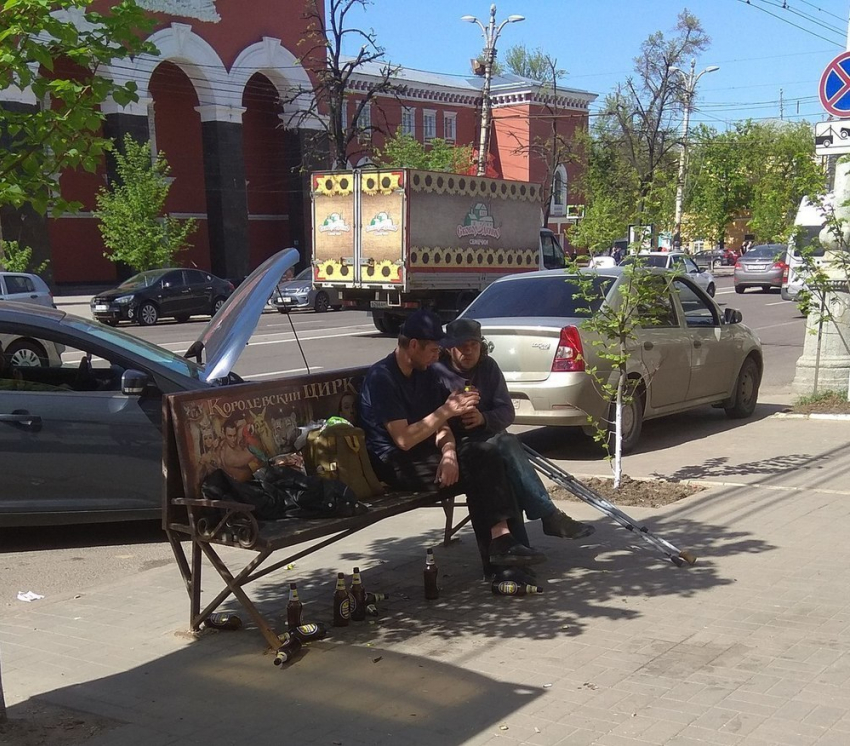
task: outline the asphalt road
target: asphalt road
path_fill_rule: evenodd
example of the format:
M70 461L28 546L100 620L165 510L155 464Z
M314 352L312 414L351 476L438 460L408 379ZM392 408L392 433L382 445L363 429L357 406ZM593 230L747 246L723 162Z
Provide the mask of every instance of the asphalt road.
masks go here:
M0 610L22 603L16 600L16 592L31 590L44 595L85 593L87 588L173 562L171 551L158 524L133 524L120 526L74 526L0 531ZM324 313L296 312L289 316L266 312L235 370L249 380L261 380L304 372L304 361L292 330L294 326L311 371L369 364L392 351L395 340L378 334L366 313L353 311ZM778 294L751 291L737 296L728 277L717 277L717 302L742 310L744 322L758 333L764 346L765 372L762 390L766 395L787 393L794 376L795 360L801 355L804 336L804 320L792 303L782 301ZM184 324L164 322L152 328L126 327L133 333L181 353L186 351L207 322L200 319ZM585 448L580 436L576 436L576 448ZM175 589L181 582L175 565ZM717 413L707 408L707 417Z

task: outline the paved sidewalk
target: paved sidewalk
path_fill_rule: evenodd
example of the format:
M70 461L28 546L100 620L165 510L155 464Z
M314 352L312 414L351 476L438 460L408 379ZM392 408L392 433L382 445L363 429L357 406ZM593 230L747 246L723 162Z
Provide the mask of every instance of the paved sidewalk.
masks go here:
M626 459L628 474L693 479L711 485L702 493L662 509L628 509L664 537L699 555L697 566L678 569L583 503L568 504L570 514L596 523L597 533L584 545L543 536L537 523L530 525L532 540L550 556L541 573L546 594L535 598L496 598L480 580L474 540L467 530L458 545L436 549L444 589L439 602L422 600L421 571L424 548L439 543L438 514L423 511L389 520L264 579L251 594L270 612L284 611L286 582L298 580L309 620L329 621L334 574L360 564L367 587L391 593L379 620L336 631L283 671L273 666L257 631L211 633L196 641L184 636L189 602L175 567L161 567L88 592L21 605L0 615L4 686L13 718L17 704L31 697L116 719L119 726L89 742L91 746L262 744L440 744L629 745L648 744L761 746L850 744L850 546L845 538L850 510L850 422L775 419L780 402L761 405L757 419L733 426L721 416L700 418L684 443L662 422L645 424L652 450ZM560 442L554 432L534 433L533 442L576 474L604 473L607 467L574 442ZM219 589L211 572L204 583L207 596Z

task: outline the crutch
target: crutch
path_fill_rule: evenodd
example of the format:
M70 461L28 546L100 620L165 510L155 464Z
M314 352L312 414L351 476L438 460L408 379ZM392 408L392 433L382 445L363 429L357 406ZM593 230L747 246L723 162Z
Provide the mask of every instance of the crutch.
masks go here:
M645 526L640 526L616 506L585 485L570 474L526 445L522 445L530 462L539 472L580 499L603 513L625 528L635 533L652 546L659 550L677 566L681 568L685 563L693 565L698 557L686 550L681 550L669 542L655 535Z

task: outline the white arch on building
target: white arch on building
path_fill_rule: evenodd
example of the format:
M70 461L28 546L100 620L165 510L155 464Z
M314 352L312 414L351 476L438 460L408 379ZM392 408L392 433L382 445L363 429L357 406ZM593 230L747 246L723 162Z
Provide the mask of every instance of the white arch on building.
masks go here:
M270 80L284 104L281 118L285 126L295 125L302 126L301 122L313 108L312 101L313 84L301 62L275 37L264 37L261 41L247 47L239 54L230 70L230 86L241 94L254 74L260 73Z
M551 199L550 204L550 216L555 217L561 217L567 215L568 183L567 171L564 164L559 164L555 170L553 175Z

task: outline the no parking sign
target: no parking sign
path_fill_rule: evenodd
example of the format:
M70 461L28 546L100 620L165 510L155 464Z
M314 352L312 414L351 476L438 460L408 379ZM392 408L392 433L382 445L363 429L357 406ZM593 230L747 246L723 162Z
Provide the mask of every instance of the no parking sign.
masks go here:
M820 100L825 110L836 117L850 117L850 50L836 57L825 69L820 80L819 93Z

